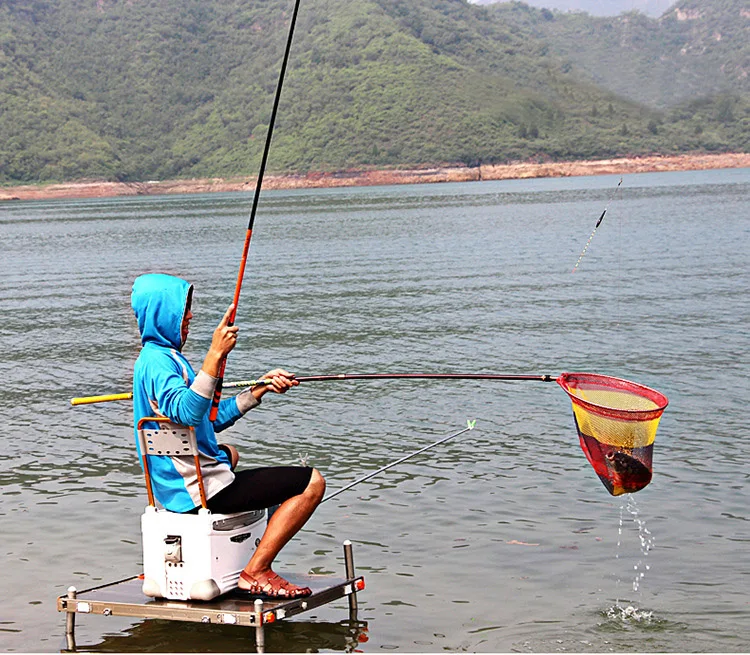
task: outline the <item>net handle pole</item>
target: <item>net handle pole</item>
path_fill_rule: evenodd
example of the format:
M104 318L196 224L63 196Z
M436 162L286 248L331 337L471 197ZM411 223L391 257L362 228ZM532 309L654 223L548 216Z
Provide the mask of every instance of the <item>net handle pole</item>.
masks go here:
M409 374L346 374L328 375L294 376L299 382L318 382L356 380L375 381L379 380L400 379L469 380L520 381L530 381L553 382L557 380L556 376L546 375L465 374ZM123 400L132 400L132 393L115 394L81 397L72 398L69 404L73 406ZM271 384L269 379L255 379L230 382L223 385L224 388L241 388Z
M306 382L317 382L359 380L373 381L397 379L415 380L419 379L432 380L483 380L506 381L530 381L553 382L557 380L556 376L546 374L540 375L485 374L460 373L452 374L439 373L435 374L415 373L405 373L401 374L340 374L328 375L294 376L294 378L301 383ZM230 383L232 387L249 386L264 382L264 380L241 382Z

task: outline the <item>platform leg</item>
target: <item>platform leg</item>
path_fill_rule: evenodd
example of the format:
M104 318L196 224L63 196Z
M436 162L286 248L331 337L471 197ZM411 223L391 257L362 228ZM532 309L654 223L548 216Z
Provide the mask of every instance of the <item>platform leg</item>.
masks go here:
M258 653L265 653L265 638L263 620L263 600L259 598L254 601L254 607L256 615L256 649Z
M66 648L69 651L76 651L75 634L75 612L66 611L66 626L65 630ZM70 599L75 599L77 592L76 587L72 586L67 589L67 597Z
M346 575L347 579L350 580L356 576L354 565L353 553L351 541L347 540L343 542ZM350 620L355 621L357 620L357 615L358 605L356 593L357 592L353 591L348 597L349 605Z

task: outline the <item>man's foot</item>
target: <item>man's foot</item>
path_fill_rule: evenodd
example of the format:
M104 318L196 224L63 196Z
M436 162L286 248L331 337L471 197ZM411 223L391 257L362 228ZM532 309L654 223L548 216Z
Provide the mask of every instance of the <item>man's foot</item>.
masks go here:
M270 570L266 573L260 574L256 577L250 575L243 571L240 574L240 578L237 591L243 595L274 599L290 599L312 595L311 589L307 587L298 587Z

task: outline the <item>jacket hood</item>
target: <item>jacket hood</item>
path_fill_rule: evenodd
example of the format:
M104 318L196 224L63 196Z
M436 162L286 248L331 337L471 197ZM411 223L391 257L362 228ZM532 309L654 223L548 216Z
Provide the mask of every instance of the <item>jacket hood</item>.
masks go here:
M144 274L134 280L131 297L131 305L135 314L143 345L151 343L180 350L183 346L181 327L192 285L181 279L167 274Z

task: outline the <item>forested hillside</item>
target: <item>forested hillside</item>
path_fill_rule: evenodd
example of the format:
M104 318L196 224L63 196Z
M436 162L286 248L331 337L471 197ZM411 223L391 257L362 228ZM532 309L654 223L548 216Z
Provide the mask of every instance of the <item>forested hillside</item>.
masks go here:
M651 19L638 12L629 12L616 17L594 18L586 14L535 10L525 11L520 3L494 5L492 9L499 20L520 24L532 30L534 36L548 43L552 52L562 57L568 64L586 73L590 80L634 101L661 108L666 108L702 97L720 95L747 95L750 91L750 4L736 0L680 0L658 19ZM543 13L549 20L538 21L538 13Z
M665 30L672 18L650 19L638 14L608 20L533 9L518 2L481 8L461 0L349 0L345 5L331 0L303 0L269 160L269 171L280 172L508 161L535 158L561 160L663 152L748 150L750 115L747 85L747 24L740 21L741 0L700 0L712 5L712 22L730 16L736 25L711 42L711 26L689 32L689 44ZM0 0L0 183L89 178L135 180L256 174L265 137L292 5L292 0ZM690 91L680 96L680 74L691 80ZM670 69L677 80L673 93L665 89ZM676 47L689 49L690 59L673 56ZM673 23L685 33L686 21L675 16ZM656 60L659 79L647 77ZM690 11L695 0L684 0L682 11ZM603 60L605 71L593 66Z

